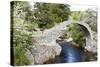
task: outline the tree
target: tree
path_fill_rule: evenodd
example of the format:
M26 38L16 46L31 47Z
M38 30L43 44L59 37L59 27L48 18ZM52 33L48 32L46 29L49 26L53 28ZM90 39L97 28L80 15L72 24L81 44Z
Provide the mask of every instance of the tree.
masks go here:
M26 53L26 49L30 48L28 47L32 45L32 30L30 30L34 27L30 25L34 24L33 23L30 19L31 19L33 18L29 18L33 15L29 15L27 14L32 14L30 8L29 3L25 1L21 2L22 1L15 1L11 2L11 22L12 20L11 25L12 25L11 29L12 33L11 31L12 35L10 36L13 37L12 40L13 38L12 42L14 54L14 58L11 59L14 59L13 65L26 65L30 64L30 62L27 58Z
M89 25L93 31L97 32L97 10L95 9L96 10L88 9L85 11L75 11L71 12L70 19L76 21L83 21L88 24L89 24Z
M81 47L84 47L85 41L85 36L84 32L81 27L77 24L76 25L75 23L71 25L69 29L70 35L73 39L73 41Z
M86 12L86 23L90 25L91 29L96 32L97 32L97 9L93 10L91 9L87 9Z
M35 46L33 44L33 39L32 35L34 35L34 31L32 31L36 28L40 28L39 29L41 28L42 30L47 29L52 27L56 24L63 21L68 19L69 11L68 5L63 5L53 4L41 3L37 3L33 6L37 9L31 10L31 6L30 6L29 2L23 1L14 1L12 2L11 3L11 22L12 20L11 25L12 26L11 29L12 33L11 37L13 37L12 40L13 50L14 48L13 52L14 50L14 58L11 59L14 59L14 63L12 64L17 65L26 65L31 64L31 63L27 57L26 54L26 49L30 50L31 46Z
M40 28L44 30L44 29L48 28L47 29L52 27L56 24L61 22L65 20L69 20L68 19L70 12L69 5L59 4L43 3L35 3L34 8L35 6L34 13L35 19L34 17L35 22L37 22Z

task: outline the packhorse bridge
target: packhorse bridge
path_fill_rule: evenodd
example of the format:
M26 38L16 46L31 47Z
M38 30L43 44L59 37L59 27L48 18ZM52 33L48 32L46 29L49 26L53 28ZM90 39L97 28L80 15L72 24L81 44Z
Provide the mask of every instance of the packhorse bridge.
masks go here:
M33 56L34 62L34 63L39 64L41 64L46 61L50 58L54 58L55 56L60 54L62 48L57 44L59 43L56 43L56 41L59 37L63 35L66 30L68 30L69 26L70 25L74 23L79 24L77 25L81 25L80 26L84 31L86 39L86 43L85 47L88 51L95 52L97 51L97 45L93 39L94 37L94 33L91 29L88 24L85 23L85 21L77 22L79 21L72 22L74 21L65 21L57 25L52 28L48 29L44 31L40 34L39 35L34 37L35 43L34 41L34 45L39 45L39 46L34 48L34 47L30 49L30 52L29 50L27 54L29 58L30 56L31 58L32 59L28 58L32 61L33 61L32 58Z
M38 37L35 39L39 42L36 42L40 45L45 45L45 44L49 45L53 45L54 44L50 44L55 41L56 41L56 39L63 35L66 29L67 30L69 26L70 25L74 23L79 24L77 25L81 25L80 26L84 31L86 39L86 44L85 48L88 50L95 52L96 48L96 46L93 42L93 39L94 33L91 29L88 24L84 23L84 21L78 22L77 20L76 22L70 21L65 21L63 22L58 25L57 25L54 27L48 30L46 30Z

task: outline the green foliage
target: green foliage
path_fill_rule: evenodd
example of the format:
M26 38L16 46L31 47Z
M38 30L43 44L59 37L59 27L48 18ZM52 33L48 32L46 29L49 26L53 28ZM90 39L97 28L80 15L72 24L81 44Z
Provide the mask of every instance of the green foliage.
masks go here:
M62 37L65 39L67 39L71 37L75 43L81 47L84 47L85 43L85 36L84 32L81 27L77 24L73 23L72 25L68 26L70 28L63 33L65 33Z
M70 13L69 5L58 4L44 3L35 3L34 8L35 6L34 15L35 16L34 20L38 23L39 27L43 29L43 30L47 28L47 29L52 27L56 24L54 23L59 23L65 20L68 20L68 17Z
M65 34L61 36L65 39L69 39L71 37L76 44L80 47L84 47L86 42L85 41L85 35L83 30L78 24L74 23L68 26L68 30L67 30L63 33Z
M86 14L87 20L86 18L86 23L90 25L91 29L96 32L97 32L97 9L93 10L92 9L88 9L87 11L86 9Z
M96 32L97 32L97 10L88 9L85 11L75 11L71 12L70 19L74 21L85 21L85 23L89 24L92 30Z
M18 47L14 47L14 58L15 56L14 63L15 67L17 65L21 65L19 66L24 65L29 65L30 63L30 62L27 58L25 54L25 52L24 48L20 47L22 46L16 46ZM19 45L21 45L20 43Z
M79 11L75 11L73 12L72 12L70 17L72 21L73 20L80 20L81 14L81 12Z
M26 49L29 49L32 44L32 35L33 31L32 33L33 28L37 27L37 25L31 20L32 18L32 13L30 12L32 12L29 7L30 7L28 3L29 2L23 1L24 2L18 1L15 1L11 2L11 12L12 10L11 17L12 22L13 28L12 26L13 34L13 45L12 43L14 50L14 59L13 57L14 61L14 65L27 65L32 63L27 59L26 53Z
M69 29L70 34L73 39L73 41L77 43L80 47L84 47L85 41L85 37L84 32L81 27L77 24L72 24L72 25Z
M12 26L13 36L12 34L13 38L13 45L12 43L14 50L14 65L27 65L32 63L28 60L28 59L26 55L26 49L30 49L32 45L33 46L32 42L33 40L32 41L33 37L31 37L35 35L38 33L34 33L33 30L35 30L37 28L42 30L51 28L52 27L56 24L58 24L58 23L68 19L69 14L70 12L69 5L58 4L42 3L35 3L34 7L36 8L33 10L31 10L31 7L28 2L24 1L14 1L12 2L11 3L11 18L12 24L13 28Z

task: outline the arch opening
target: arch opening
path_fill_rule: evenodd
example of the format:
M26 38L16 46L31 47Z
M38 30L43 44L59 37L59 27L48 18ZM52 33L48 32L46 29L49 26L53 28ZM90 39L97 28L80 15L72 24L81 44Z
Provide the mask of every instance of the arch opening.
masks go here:
M79 23L75 23L73 25L77 24L81 28L77 30L80 30L81 29L82 31L79 31L79 33L78 32L75 34L74 35L76 35L79 34L81 32L84 34L84 39L83 40L84 40L84 44L83 47L87 46L88 44L92 44L90 42L91 41L91 32L88 30L88 28L85 26ZM63 35L60 36L59 38L64 39L64 37L63 36L66 35L65 33L66 33L65 31ZM66 25L67 27L70 28L71 25L72 25L72 23L68 25ZM67 36L68 36L68 34L71 34L69 33L71 31L67 30ZM70 37L68 41L73 40L73 38L71 39ZM80 41L79 39L76 39L76 40L79 40ZM80 38L81 40L82 38ZM79 36L80 37L80 35ZM83 32L82 31L83 31ZM75 39L75 38L74 38ZM79 42L78 42L79 43ZM81 44L81 43L80 43Z

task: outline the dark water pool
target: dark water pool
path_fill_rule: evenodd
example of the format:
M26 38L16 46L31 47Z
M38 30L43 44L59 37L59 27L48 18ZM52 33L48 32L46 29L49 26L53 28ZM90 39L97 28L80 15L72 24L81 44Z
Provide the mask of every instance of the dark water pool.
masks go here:
M62 48L62 49L59 59L60 61L58 62L62 63L66 63L67 61L67 63L72 62L79 62L83 61L83 58L84 50L76 47L71 44L73 43L68 42L64 42L60 44Z
M91 52L89 52L84 49L77 47L70 42L62 42L58 44L62 47L62 50L60 56L57 56L53 59L51 59L45 62L44 64L48 64L61 63L65 63L78 62L91 61L95 61L98 59L94 56L96 56L96 54L94 54Z

